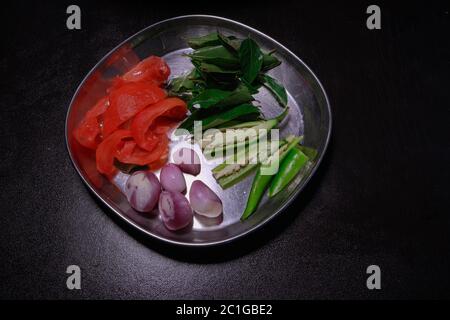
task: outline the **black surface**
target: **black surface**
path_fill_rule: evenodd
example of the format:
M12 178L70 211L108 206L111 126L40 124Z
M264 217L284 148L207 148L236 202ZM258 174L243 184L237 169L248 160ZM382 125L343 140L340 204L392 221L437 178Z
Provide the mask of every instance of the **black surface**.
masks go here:
M367 3L321 2L250 4L180 6L170 3L154 6L148 2L79 3L82 11L82 31L68 31L65 26L67 3L31 3L2 4L1 16L2 30L0 130L1 134L0 181L0 298L358 298L450 298L449 173L449 7L442 2L382 4L382 30L370 31L365 26ZM144 239L130 231L92 197L73 168L65 148L64 121L70 99L83 77L102 56L128 36L153 23L169 17L193 13L215 14L243 22L271 36L288 47L309 65L323 83L332 104L334 126L330 147L318 172L306 189L286 212L259 232L234 245L206 251L182 250ZM82 267L82 290L67 291L65 269L71 263ZM382 273L382 290L370 292L366 287L366 267L372 264L380 265Z

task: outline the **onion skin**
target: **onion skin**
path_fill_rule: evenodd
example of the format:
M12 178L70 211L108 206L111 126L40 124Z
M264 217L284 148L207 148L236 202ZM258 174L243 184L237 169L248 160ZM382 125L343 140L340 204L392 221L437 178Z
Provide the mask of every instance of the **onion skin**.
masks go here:
M158 179L155 174L149 171L137 171L130 176L127 181L124 188L126 196L132 208L140 212L148 212L152 211L155 207L157 205L161 190L161 186Z
M222 214L223 208L222 203L219 197L205 184L201 180L197 180L192 183L189 194L189 197L192 208L197 214L210 218L216 218Z
M161 170L160 177L161 184L164 190L176 192L184 193L186 189L186 182L183 174L179 167L175 164L169 163L164 166Z
M179 148L173 155L173 159L175 164L177 164L180 169L184 172L195 176L199 174L201 170L201 164L200 159L196 152L192 149L188 148Z
M188 201L184 195L178 192L167 191L163 191L160 195L159 200L159 211L163 222L166 228L173 231L183 229L191 223L193 219L193 214L192 209Z

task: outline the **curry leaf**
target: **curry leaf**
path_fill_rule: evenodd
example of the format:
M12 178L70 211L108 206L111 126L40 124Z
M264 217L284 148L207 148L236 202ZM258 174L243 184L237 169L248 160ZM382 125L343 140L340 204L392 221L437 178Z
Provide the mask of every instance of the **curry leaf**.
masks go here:
M243 77L248 83L252 83L260 72L263 62L263 54L261 50L255 41L250 38L246 38L242 43L239 49L239 55L241 68Z
M219 45L220 41L218 37L218 33L214 32L215 33L206 34L208 35L188 39L188 44L191 48L196 49L208 46Z
M189 100L188 106L191 110L192 108L196 109L205 109L215 105L226 98L232 94L232 92L218 89L206 89L190 101Z
M263 59L262 71L267 71L276 67L281 64L281 61L276 58L276 57L271 54L274 52L269 52L271 53L264 54Z
M287 93L284 87L276 80L268 75L265 75L261 77L264 84L272 93L278 101L283 107L286 107L288 102Z
M197 60L192 60L197 62L199 71L203 73L215 73L222 74L235 75L239 73L239 69L228 69L220 67L216 65L204 62L201 62Z
M183 129L190 130L188 131L192 132L194 124L194 120L195 121L201 120L201 112L198 111L200 110L193 110L191 114L180 124L178 128ZM177 133L177 131L174 132Z
M195 68L189 73L184 75L182 75L171 80L170 85L170 92L175 93L180 93L189 90L193 90L195 86L195 81L199 80L200 76Z
M190 57L190 58L200 62L204 62L215 65L220 67L227 68L238 69L240 65L239 60L232 52L222 45L215 46L204 47L194 51L186 56Z
M221 108L240 104L254 100L253 99L252 94L248 87L244 85L239 85L235 90L231 92L231 94L220 101L214 106Z
M237 54L241 45L242 41L243 40L238 39L235 37L229 36L227 37L220 33L218 33L218 37L223 46L227 48L232 52L236 54Z
M217 114L215 114L202 120L202 129L205 130L210 128L214 128L220 125L242 116L253 114L257 115L261 114L259 108L251 104L241 104L233 108Z
M231 91L224 90L218 89L207 89L203 90L200 94L196 96L187 104L190 109L205 109L209 108L213 106L219 108L223 108L232 106L244 103L253 100L252 95L248 87L244 85L239 85L235 90Z

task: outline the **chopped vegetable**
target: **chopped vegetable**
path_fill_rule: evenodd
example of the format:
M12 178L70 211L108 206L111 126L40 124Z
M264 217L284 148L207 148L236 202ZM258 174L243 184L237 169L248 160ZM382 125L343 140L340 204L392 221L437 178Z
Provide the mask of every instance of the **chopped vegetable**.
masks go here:
M226 159L226 161L212 170L214 176L222 188L224 189L228 188L241 181L251 173L255 169L256 169L261 162L266 161L267 157L276 152L278 148L283 146L286 142L283 140L279 142L279 147L275 144L270 143L265 155L260 154L258 149L254 148L241 149L236 155L232 156L232 159ZM245 161L241 162L237 161L237 159L244 159Z
M103 97L96 103L92 109L88 111L79 125L74 131L74 135L77 141L82 145L87 148L96 150L100 137L101 131L99 117L105 112L109 105L109 101L107 97Z
M307 157L308 155L309 160L312 161L316 158L317 154L317 150L309 147L307 147L303 145L300 145L296 147L302 151Z
M96 158L97 170L101 173L106 175L110 177L117 171L114 165L114 159L117 155L119 145L124 139L132 137L130 130L117 130L100 143L96 151Z
M105 97L99 100L86 114L73 133L76 140L83 146L90 149L96 150L96 165L99 172L110 178L115 174L118 168L127 172L141 168L149 168L153 170L162 167L167 160L169 143L167 132L185 118L187 111L186 103L178 98L166 98L167 94L160 86L166 82L170 72L170 68L162 58L152 56L140 62L123 75L114 79Z
M161 139L161 135L166 135L166 132L169 128L174 126L176 122L181 120L186 116L187 110L185 102L178 98L168 98L158 102L147 108L138 114L136 116L133 120L130 128L134 138L138 146L145 150L152 151ZM155 121L162 118L166 120L165 124L163 127L160 122ZM172 122L167 122L167 120L172 120Z
M120 125L133 117L140 111L150 105L158 102L164 99L166 95L165 91L155 85L144 82L130 82L112 91L109 98L110 104L104 114L103 134L105 137L111 134L114 130L118 129Z
M304 153L297 148L294 148L288 152L285 158L281 163L280 167L277 173L271 183L268 193L269 197L273 197L280 192L295 178L298 173L307 163L309 159Z
M184 193L186 189L186 182L182 172L178 166L172 163L168 163L161 170L160 176L161 184L164 190L172 191L177 192Z
M150 169L154 170L162 166L168 157L168 139L166 135L161 135L160 139L154 149L151 151L146 150L139 147L134 140L127 141L124 145L123 148L118 151L116 155L117 158L120 162L128 164L144 165L148 165Z
M158 206L162 221L167 228L174 231L187 227L191 223L193 219L193 214L192 209L188 201L184 195L178 192L166 191L162 191L159 198L159 204Z
M259 122L242 123L240 126L233 126L232 128L228 128L229 137L237 137L239 134L233 134L230 130L241 130L241 136L246 137L246 141L235 141L236 139L232 141L223 141L220 139L215 140L215 136L204 136L202 140L202 147L206 156L209 156L213 153L219 153L226 154L227 151L242 147L256 142L263 137L272 129L282 122L288 113L288 107L283 113L276 117L271 119ZM254 126L249 126L251 124Z
M288 143L280 147L273 156L269 157L266 161L259 165L258 170L253 181L252 187L247 200L247 204L243 214L242 215L241 220L247 219L256 209L263 196L266 189L273 177L273 175L265 174L263 173L264 166L271 167L275 167L279 168L279 163L283 161L283 160L291 149L295 147L299 142L301 138L299 137L293 137Z
M130 204L132 208L140 212L149 212L154 209L158 202L161 190L161 186L155 174L149 171L137 171L130 176L127 181L125 187L125 193Z
M200 159L195 151L190 148L181 148L174 153L173 156L174 163L184 172L195 176L199 174L201 170L201 166Z
M189 199L193 210L198 214L207 217L211 218L215 218L219 216L222 212L222 203L219 197L206 185L201 181L197 180L192 183L189 194Z
M226 189L240 182L244 179L252 172L256 169L258 165L256 164L249 164L243 167L237 167L237 171L231 171L231 173L222 177L218 178L218 182L220 186L224 189Z
M140 62L134 67L122 76L121 79L126 82L130 82L147 81L155 85L159 86L163 84L167 79L170 73L170 68L162 58L155 56L150 56Z

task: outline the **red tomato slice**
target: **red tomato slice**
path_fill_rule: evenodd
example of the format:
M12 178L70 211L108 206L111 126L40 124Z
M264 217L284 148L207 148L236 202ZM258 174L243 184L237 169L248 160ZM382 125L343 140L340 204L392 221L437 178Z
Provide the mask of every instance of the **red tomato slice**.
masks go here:
M166 134L169 130L173 128L178 124L179 120L175 120L161 116L157 118L156 118L153 123L149 128L148 132L153 132L157 135Z
M149 83L139 82L130 82L114 90L110 94L110 105L104 114L104 120L103 133L104 137L109 135L123 123L131 118L147 106L155 103L165 98L166 94L165 91L158 87Z
M130 130L117 130L101 142L98 147L96 151L96 160L97 170L101 173L111 177L117 170L114 165L114 159L117 155L121 144L124 139L132 137Z
M159 86L165 82L168 78L170 74L170 69L166 62L162 58L154 56L150 56L140 62L128 72L124 74L121 78L126 82L147 81L151 82L154 84Z
M158 142L155 147L152 151L148 151L143 149L136 145L135 141L127 141L124 145L122 149L117 153L117 158L120 162L129 164L144 165L148 165L156 162L163 161L167 160L168 146L168 137L164 135L160 136Z
M82 145L90 149L96 149L98 142L98 137L100 133L100 127L98 117L104 113L108 107L109 101L107 97L104 97L95 104L93 108L88 111L79 125L74 131L74 135L77 141Z
M149 170L150 170L154 171L162 168L167 162L168 156L168 152L166 152L160 159L148 164Z
M155 132L157 130L149 130L149 129L158 117L162 117L176 121L182 120L186 116L187 110L186 104L183 100L176 98L168 98L152 105L140 112L133 120L130 128L134 138L139 147L145 150L152 151L156 144L160 136L165 134L169 128L167 127L167 123L165 124L166 130L162 132L161 128Z

